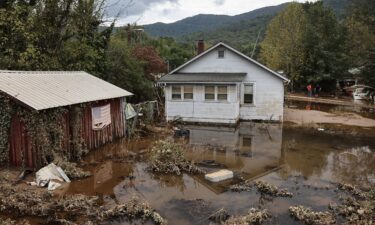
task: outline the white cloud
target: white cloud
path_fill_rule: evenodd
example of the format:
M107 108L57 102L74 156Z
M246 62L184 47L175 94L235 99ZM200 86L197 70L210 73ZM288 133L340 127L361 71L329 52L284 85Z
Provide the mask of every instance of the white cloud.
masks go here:
M134 0L132 5L127 8L118 21L118 25L128 24L126 23L148 24L158 22L170 23L181 19L199 14L216 14L235 15L251 11L252 10L263 7L281 4L290 1L286 0L230 0L232 1L224 0ZM123 5L129 3L129 0L111 0L111 2L119 1ZM113 16L116 9L119 10L120 7L113 7L116 8L111 10L108 14ZM295 0L298 2L304 2L307 0Z

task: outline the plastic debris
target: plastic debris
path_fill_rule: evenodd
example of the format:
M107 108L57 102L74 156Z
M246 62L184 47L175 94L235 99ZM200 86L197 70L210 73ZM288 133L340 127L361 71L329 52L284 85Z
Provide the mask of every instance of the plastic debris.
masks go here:
M205 175L205 179L212 182L218 182L229 179L233 178L234 175L232 171L224 169L222 170L220 170L213 173L207 174Z
M35 183L29 182L31 183L28 184L32 185L36 184L37 186L44 187L48 185L48 190L53 190L61 186L62 185L52 180L55 180L61 182L65 182L70 183L71 181L61 168L57 166L53 163L50 164L40 169L36 174L36 180ZM51 183L50 185L51 181L53 181L52 184Z

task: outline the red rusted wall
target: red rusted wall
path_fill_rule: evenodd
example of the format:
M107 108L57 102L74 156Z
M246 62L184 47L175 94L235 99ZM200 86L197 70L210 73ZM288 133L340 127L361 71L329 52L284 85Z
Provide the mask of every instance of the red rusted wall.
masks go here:
M107 143L111 142L116 138L125 137L125 126L121 99L113 99L111 100L106 100L93 103L84 110L82 118L82 137L85 143L85 145L89 150L97 148ZM9 153L11 166L15 166L18 167L22 165L22 158L25 157L25 167L35 167L40 159L36 159L37 155L36 151L33 148L31 139L27 134L24 123L20 121L19 117L17 115L13 115L9 137L10 149ZM111 108L111 124L103 129L96 131L92 129L92 122L91 107L106 105L109 103ZM63 117L64 131L64 142L62 151L67 153L74 154L74 150L71 145L72 135L70 123L71 118L70 113L66 113Z
M125 130L123 118L123 111L121 108L121 99L115 99L107 101L102 101L91 105L93 107L103 106L110 103L111 113L112 118L111 119L111 124L101 130L92 130L92 118L91 107L87 107L84 112L82 120L83 126L83 130L82 134L85 141L86 147L89 149L94 149L99 147L109 142L112 142L114 138L125 137Z
M22 159L24 159L25 165L27 167L34 167L34 161L32 149L32 143L31 139L27 134L26 132L24 123L20 121L20 118L16 115L14 115L11 122L10 137L10 149L9 153L10 161L11 165L19 167L20 166L22 166Z

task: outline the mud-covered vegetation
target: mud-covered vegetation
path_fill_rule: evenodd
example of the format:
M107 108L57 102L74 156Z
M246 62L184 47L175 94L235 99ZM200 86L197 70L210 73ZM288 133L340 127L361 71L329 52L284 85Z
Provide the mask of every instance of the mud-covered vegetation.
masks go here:
M148 203L134 197L129 201L123 204L118 204L110 208L106 208L101 206L99 197L95 196L87 196L79 194L65 196L59 199L55 198L52 193L45 190L29 186L19 185L13 185L11 175L2 173L0 181L0 214L10 214L17 217L30 216L45 218L48 224L95 224L118 218L125 218L129 220L154 221L154 223L163 225L168 223L159 214L150 207ZM12 220L6 220L6 224L23 224L18 221L13 223Z
M259 209L251 208L246 215L242 216L231 217L226 221L225 221L224 225L246 225L261 224L268 220L271 216L266 209L261 210Z
M289 207L289 210L292 216L296 218L297 220L302 221L306 224L317 225L323 225L336 224L336 222L333 214L332 213L327 211L323 212L316 212L309 208L300 205L298 206L293 206Z
M181 145L168 141L159 141L154 144L154 146L151 150L151 156L149 166L148 165L149 170L158 173L171 174L180 175L184 172L192 174L201 174L205 172L203 171L192 162L185 159L183 147Z
M247 192L251 191L254 186L257 190L257 191L263 195L268 195L274 197L293 197L293 193L289 192L285 189L281 189L276 186L264 181L258 181L254 182L248 181L241 182L243 183L232 185L228 189L234 192Z

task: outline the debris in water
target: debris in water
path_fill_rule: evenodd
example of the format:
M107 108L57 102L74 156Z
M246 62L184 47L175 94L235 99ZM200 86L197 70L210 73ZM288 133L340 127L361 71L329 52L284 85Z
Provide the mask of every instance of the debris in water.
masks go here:
M360 190L354 186L349 184L338 183L337 185L338 189L344 191L348 192L353 195L361 198L365 198L365 193Z
M213 214L209 216L209 220L213 221L217 223L220 223L226 221L230 216L227 211L223 208L222 208Z
M232 171L224 169L222 170L221 170L208 174L205 175L205 179L210 181L213 182L218 182L229 179L233 178L234 175Z
M257 181L256 180L255 185L257 189L261 194L265 194L270 195L276 197L293 197L293 193L289 192L285 189L280 189L277 187L266 182L262 181Z
M292 216L298 220L304 222L305 224L312 225L323 225L336 224L335 218L333 214L332 213L327 211L325 212L314 212L312 209L308 208L303 207L305 206L298 205L300 206L293 206L289 207L289 210Z
M179 145L175 143L168 141L157 141L151 151L151 159L148 167L151 171L159 173L172 174L180 175L184 172L195 174L201 174L205 172L199 168L192 162L185 159L184 156L183 148Z
M254 185L251 181L245 181L239 184L232 185L229 187L229 191L230 190L234 192L241 192L245 191L247 192L251 191Z
M156 224L162 225L166 225L167 221L163 219L160 215L151 208L148 203L144 202L141 202L136 198L135 197L127 203L126 204L118 205L111 209L102 211L103 212L99 212L99 216L101 220L107 220L113 218L123 217L127 217L129 219L139 219L146 220L150 219Z
M61 168L57 166L53 163L50 164L42 168L38 171L36 173L36 184L41 187L46 187L44 186L49 185L50 181L55 180L62 182L65 182L63 181L70 183L70 180ZM55 187L58 185L54 185ZM51 188L53 187L48 187Z
M83 179L91 176L91 173L82 169L78 167L76 163L74 163L66 161L62 161L57 163L57 165L61 167L69 178L74 179Z
M223 224L226 225L244 225L261 224L270 218L271 218L271 216L266 209L262 210L251 208L248 212L248 214L244 216L232 217L231 217Z

